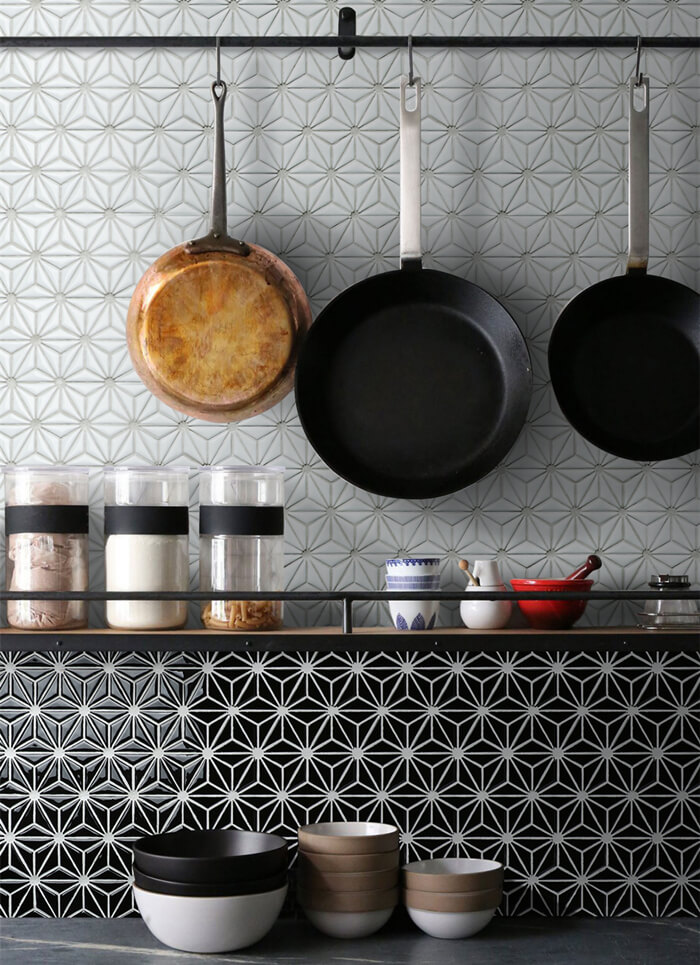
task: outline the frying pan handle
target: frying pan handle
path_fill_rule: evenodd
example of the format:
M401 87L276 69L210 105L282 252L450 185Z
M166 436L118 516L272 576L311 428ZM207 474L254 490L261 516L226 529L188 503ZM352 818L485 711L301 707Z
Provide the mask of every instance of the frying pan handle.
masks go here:
M639 82L636 74L630 81L629 126L629 227L627 274L646 273L649 254L649 80L643 77Z
M214 152L211 203L210 230L207 235L188 244L188 250L192 253L199 253L207 251L224 250L246 256L250 254L250 247L244 242L228 237L227 230L226 171L224 129L224 109L227 87L223 81L217 79L211 87L215 111L214 140Z
M422 263L421 240L421 199L420 188L421 166L421 79L414 76L414 83L410 86L408 78L404 76L401 80L400 95L400 263L402 268L420 268ZM407 105L407 87L415 92L415 108L409 109Z
M213 236L224 238L227 232L225 144L224 137L224 109L227 87L224 81L212 83L212 95L215 111L214 146L210 230Z

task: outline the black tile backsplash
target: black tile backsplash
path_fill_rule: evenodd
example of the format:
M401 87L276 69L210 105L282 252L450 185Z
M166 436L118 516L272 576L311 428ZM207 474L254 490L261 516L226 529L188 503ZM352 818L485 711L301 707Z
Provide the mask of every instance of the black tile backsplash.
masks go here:
M298 825L322 819L379 819L398 824L405 858L455 854L496 856L506 864L505 914L690 915L700 912L700 657L696 654L572 652L545 654L393 653L2 655L0 659L0 806L1 914L120 915L132 912L129 844L140 833L183 826L238 826L281 831L293 842Z

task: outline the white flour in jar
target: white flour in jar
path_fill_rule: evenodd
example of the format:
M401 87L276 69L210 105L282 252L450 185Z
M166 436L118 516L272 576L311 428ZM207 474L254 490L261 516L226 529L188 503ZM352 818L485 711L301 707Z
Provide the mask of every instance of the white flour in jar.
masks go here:
M188 536L174 535L113 534L108 536L105 549L106 591L123 592L134 591L155 592L187 590L189 586ZM187 617L187 603L182 601L125 601L106 602L106 620L110 627L126 629L167 629L183 626Z

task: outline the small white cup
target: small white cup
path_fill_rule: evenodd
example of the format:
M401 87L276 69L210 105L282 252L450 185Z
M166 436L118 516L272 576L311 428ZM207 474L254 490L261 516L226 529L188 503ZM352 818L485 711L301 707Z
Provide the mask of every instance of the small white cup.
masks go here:
M473 600L462 600L460 604L460 615L464 624L470 629L479 630L499 629L504 627L508 624L512 610L512 602L507 600L493 601L475 599ZM474 577L479 579L480 586L475 586L469 581L466 587L467 593L485 589L505 591L507 588L501 578L497 560L476 560L472 570Z
M436 600L394 601L389 600L389 607L394 626L399 630L431 630L437 625L440 601ZM403 578L410 584L410 580L421 580L427 577L439 577L440 559L433 557L414 557L405 559L392 559L386 561L387 576ZM429 581L435 585L430 587L439 590L439 582ZM395 583L391 589L399 589ZM413 589L410 585L404 589Z

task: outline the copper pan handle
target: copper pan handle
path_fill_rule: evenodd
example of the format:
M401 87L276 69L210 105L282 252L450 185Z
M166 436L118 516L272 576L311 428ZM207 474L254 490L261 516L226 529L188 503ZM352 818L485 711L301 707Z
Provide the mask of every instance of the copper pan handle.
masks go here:
M211 86L215 112L213 166L211 203L210 234L215 238L224 238L227 233L226 186L226 175L224 129L224 109L227 87L224 81L215 81Z
M223 80L217 79L211 86L215 112L213 165L210 222L210 231L206 236L188 243L188 250L193 253L224 250L245 256L250 254L250 247L244 242L231 238L227 232L226 167L224 129L224 109L227 87Z

